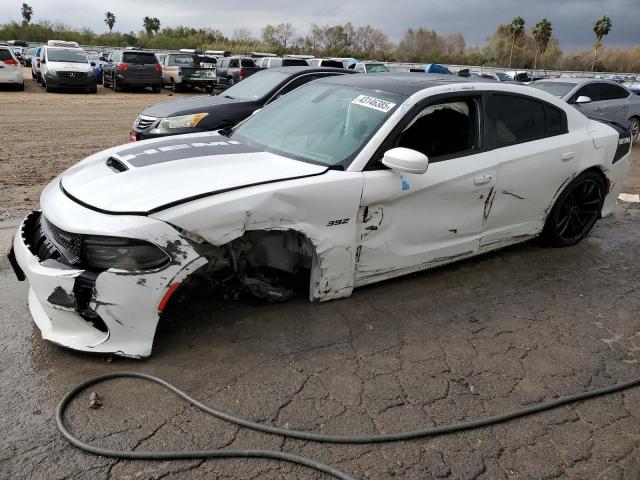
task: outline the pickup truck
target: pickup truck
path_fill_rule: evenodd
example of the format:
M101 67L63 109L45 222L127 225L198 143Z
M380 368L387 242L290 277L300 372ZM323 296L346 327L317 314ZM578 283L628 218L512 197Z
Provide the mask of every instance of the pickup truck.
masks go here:
M216 81L216 73L215 69L207 68L202 68L198 55L187 53L171 53L166 55L162 61L163 79L163 83L170 86L175 93L186 87L198 87L203 88L208 92L212 92Z
M260 70L255 63L254 59L247 57L234 56L230 57L226 57L220 60L216 69L217 75L217 83L231 87L236 83Z

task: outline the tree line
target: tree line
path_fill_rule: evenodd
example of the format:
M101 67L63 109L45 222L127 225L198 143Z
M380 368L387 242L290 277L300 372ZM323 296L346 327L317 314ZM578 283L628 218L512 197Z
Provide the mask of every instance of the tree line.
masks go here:
M104 22L109 33L96 33L86 27L78 30L63 24L44 21L32 23L33 8L24 2L21 10L23 23L12 22L0 25L0 38L43 42L52 38L77 41L82 44L90 44L121 47L128 46L163 49L194 48L204 50L229 50L234 52L263 51L284 54L304 53L319 56L345 57L414 63L438 63L497 66L511 68L542 68L551 69L640 72L640 45L630 49L604 48L603 40L612 28L611 18L603 16L593 21L594 44L592 50L563 54L553 32L552 22L545 17L528 29L524 18L517 16L509 23L498 25L495 31L481 47L467 47L462 33L441 34L426 28L409 28L397 45L381 30L368 25L355 26L349 22L337 25L311 24L307 34L302 34L290 23L266 24L257 37L247 28L236 29L230 37L213 28L195 28L182 26L162 28L159 18L147 16L141 19L142 29L137 32L122 33L113 31L117 18L113 12L105 12Z

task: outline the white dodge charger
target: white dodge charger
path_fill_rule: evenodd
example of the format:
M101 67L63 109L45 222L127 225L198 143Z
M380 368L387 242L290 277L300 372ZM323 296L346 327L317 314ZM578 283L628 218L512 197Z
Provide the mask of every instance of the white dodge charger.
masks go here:
M289 298L295 285L307 284L310 300L320 301L349 296L356 287L447 263L541 236L551 245L570 246L585 237L600 216L611 213L630 165L630 132L619 125L590 120L564 102L544 92L523 86L442 76L391 74L331 77L305 85L257 113L232 130L161 138L113 148L86 158L51 182L41 194L41 210L28 214L16 234L9 257L19 278L28 278L30 311L45 339L78 350L142 357L150 355L158 319L173 293L192 278L206 278L212 290L234 297L245 292L274 301Z

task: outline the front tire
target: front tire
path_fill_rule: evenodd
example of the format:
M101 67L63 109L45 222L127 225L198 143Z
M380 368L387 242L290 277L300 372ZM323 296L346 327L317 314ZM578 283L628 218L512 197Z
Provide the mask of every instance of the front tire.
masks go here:
M574 179L560 194L546 220L541 237L547 243L554 246L569 246L574 245L584 238L591 230L600 216L605 197L605 183L601 175L593 171L587 171Z

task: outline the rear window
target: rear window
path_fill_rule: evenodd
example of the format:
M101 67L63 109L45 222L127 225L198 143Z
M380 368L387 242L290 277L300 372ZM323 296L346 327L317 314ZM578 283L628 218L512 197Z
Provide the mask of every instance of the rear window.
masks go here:
M195 66L196 64L194 57L190 55L177 55L172 57L169 61L170 65L185 66Z
M250 68L251 67L256 67L256 65L253 59L242 59L241 62L241 66L244 67Z
M123 63L138 64L157 64L158 62L156 56L152 53L124 53L123 58Z
M10 60L14 58L13 57L9 51L10 50L4 49L0 49L0 61Z
M303 59L285 59L282 61L283 66L308 66L308 63Z

